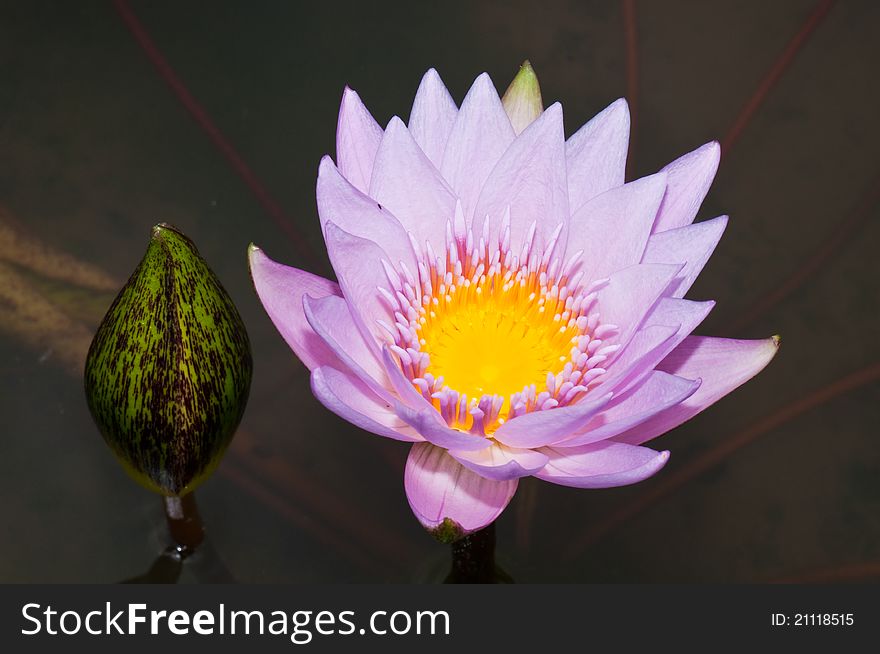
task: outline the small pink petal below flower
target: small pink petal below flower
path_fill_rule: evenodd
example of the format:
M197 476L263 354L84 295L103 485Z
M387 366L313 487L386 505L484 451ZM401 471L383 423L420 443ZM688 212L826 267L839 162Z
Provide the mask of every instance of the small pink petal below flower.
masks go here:
M453 540L484 527L494 521L506 507L515 492L518 483L516 479L497 481L485 478L461 465L443 449L427 443L418 443L412 447L407 460L404 479L407 497L412 510L423 526L445 540Z

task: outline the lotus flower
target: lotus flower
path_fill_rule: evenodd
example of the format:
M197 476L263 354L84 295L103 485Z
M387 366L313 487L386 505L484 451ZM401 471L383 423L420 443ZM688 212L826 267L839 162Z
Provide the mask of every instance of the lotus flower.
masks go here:
M257 292L276 327L311 373L312 392L325 407L364 430L412 444L403 478L409 503L421 524L447 542L491 524L507 506L524 475L577 488L607 488L636 483L658 472L670 455L642 444L683 423L758 373L776 353L779 339L735 340L690 335L715 303L683 299L715 247L728 221L726 216L693 224L719 164L719 144L711 142L670 163L658 173L624 183L629 124L628 104L619 99L565 140L561 104L543 109L534 72L525 65L502 101L486 73L476 78L459 109L433 68L422 77L407 124L395 116L383 131L351 88L344 91L338 122L336 163L324 156L317 175L317 204L327 252L339 283L273 261L252 245L249 264Z

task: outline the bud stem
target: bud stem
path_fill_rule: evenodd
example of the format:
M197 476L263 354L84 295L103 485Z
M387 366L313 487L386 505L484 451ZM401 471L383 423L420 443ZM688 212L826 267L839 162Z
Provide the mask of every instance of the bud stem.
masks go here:
M495 558L495 526L492 522L487 527L467 535L452 543L452 568L445 583L495 583L499 581L496 573Z
M194 552L204 539L204 527L196 503L194 493L191 492L183 496L163 496L163 503L170 534L180 554L184 558Z

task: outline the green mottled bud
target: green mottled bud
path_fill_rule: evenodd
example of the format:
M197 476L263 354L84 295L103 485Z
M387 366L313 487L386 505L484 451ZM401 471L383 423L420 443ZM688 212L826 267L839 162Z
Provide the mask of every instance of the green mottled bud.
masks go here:
M516 134L519 134L543 112L543 101L537 75L527 59L521 66L519 71L506 91L502 99L502 103Z
M130 474L142 484L165 495L184 495L205 479L219 462L245 410L252 374L252 358L246 329L232 301L188 237L167 223L154 226L151 241L143 260L114 301L94 337L85 366L85 388L89 408L105 440Z

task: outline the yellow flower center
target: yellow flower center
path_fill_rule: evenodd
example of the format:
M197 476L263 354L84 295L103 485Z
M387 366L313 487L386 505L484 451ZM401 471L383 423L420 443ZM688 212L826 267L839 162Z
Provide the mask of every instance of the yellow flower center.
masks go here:
M413 243L419 259L417 276L401 264L400 270L384 261L388 287L377 288L393 316L393 322L378 321L389 337L388 348L418 393L435 408L449 427L489 437L506 421L530 412L549 410L578 401L606 371L601 366L619 346L607 341L616 334L617 326L601 323L597 305L598 291L607 281L602 279L585 286L576 255L565 262L553 254L562 228L561 224L542 247L535 244L536 222L531 226L517 253L510 249L509 215L505 217L492 242L487 221L479 237L466 228L460 205L456 207L455 220L447 222L445 255L436 255L429 242L423 250Z
M435 378L442 376L446 386L466 395L469 400L478 399L485 395L497 395L506 399L501 411L502 417L507 412L510 396L531 385L543 387L549 373L556 375L569 359L581 331L563 315L564 309L557 299L547 296L533 275L521 282L505 281L498 275L480 278L480 282L452 289L443 296L433 298L417 327L417 334L422 351L431 356L428 370Z

